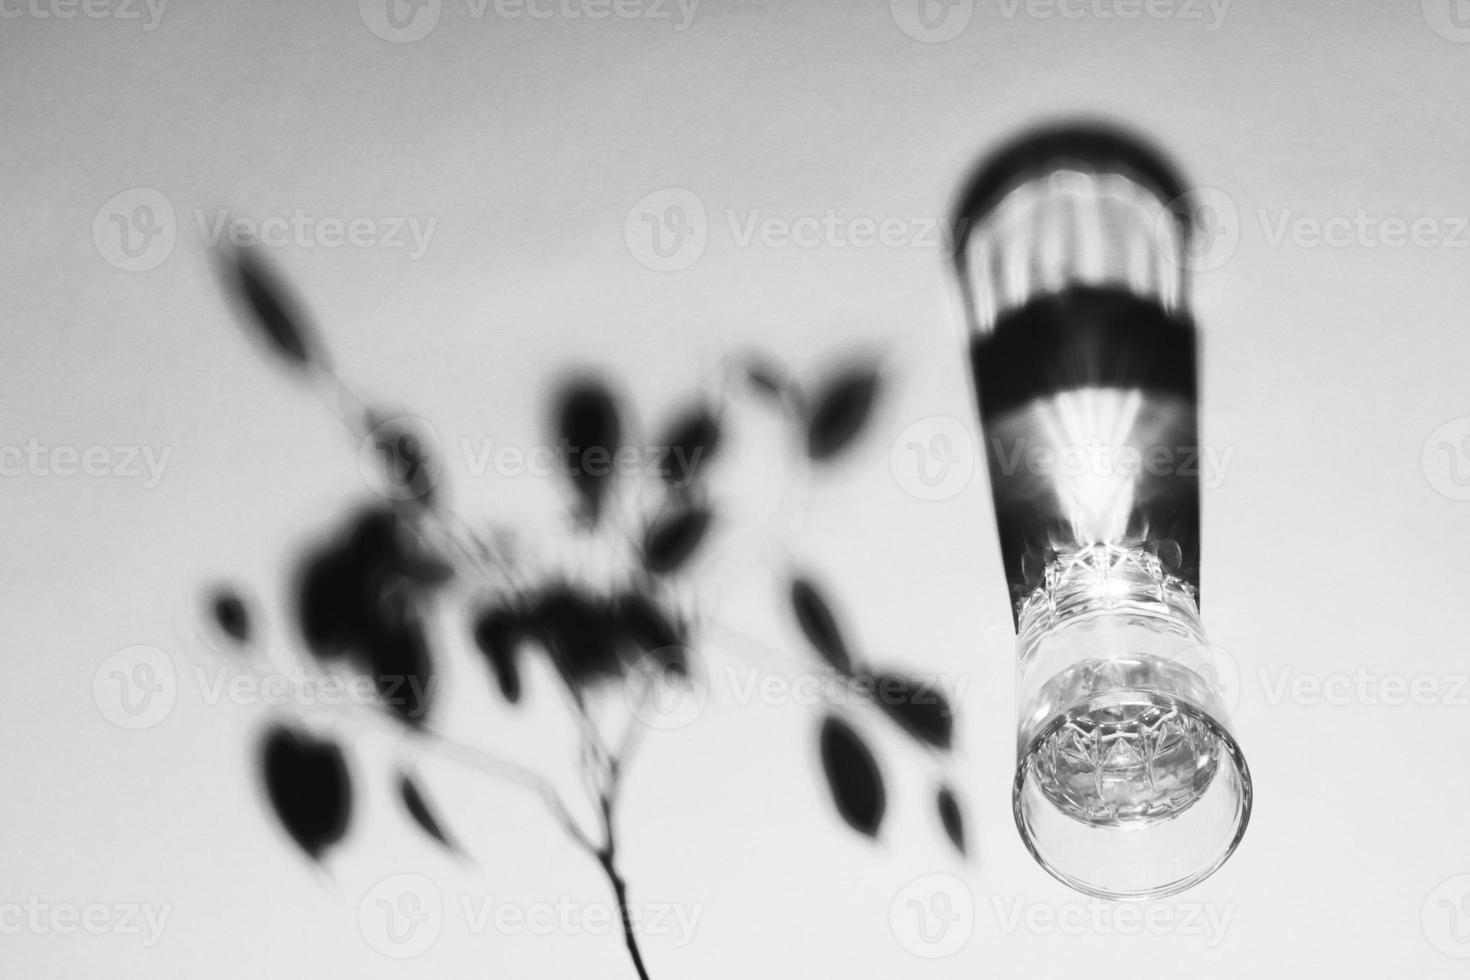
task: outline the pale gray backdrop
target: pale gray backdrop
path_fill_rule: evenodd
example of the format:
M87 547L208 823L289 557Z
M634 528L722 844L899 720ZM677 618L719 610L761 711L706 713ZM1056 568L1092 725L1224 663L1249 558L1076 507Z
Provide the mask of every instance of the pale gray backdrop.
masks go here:
M432 419L448 450L448 486L466 513L537 527L562 499L554 481L469 472L461 441L537 445L546 385L568 363L604 363L650 423L719 372L719 350L750 345L772 351L805 378L850 349L879 350L895 380L867 438L837 472L804 483L813 503L750 518L743 574L709 571L724 621L804 664L797 635L774 598L791 563L819 570L865 652L963 684L958 752L974 855L956 860L928 810L929 772L900 739L880 738L893 812L877 847L839 825L817 775L811 708L720 688L695 725L649 739L627 786L624 857L636 903L673 905L697 921L646 939L653 976L1012 977L1158 968L1196 976L1461 976L1470 947L1466 554L1470 547L1470 201L1465 190L1470 13L1463 5L978 0L817 4L431 0L424 7L334 4L2 0L0 186L4 209L0 326L6 792L0 796L0 971L23 977L628 976L619 939L594 928L476 927L486 899L524 909L605 904L603 880L522 794L436 769L436 797L476 858L464 868L412 835L364 746L365 809L326 877L302 865L265 811L248 769L253 736L275 708L212 698L199 681L220 666L199 616L200 587L221 577L245 584L279 644L291 639L284 582L294 547L365 489L353 446L311 394L277 376L241 334L210 278L211 231L228 217L302 219L270 252L303 291L352 382ZM1009 622L982 471L925 500L907 446L972 417L953 299L933 223L976 155L1021 123L1074 112L1104 112L1157 136L1218 205L1218 239L1195 295L1206 335L1204 431L1220 465L1205 472L1205 617L1235 667L1238 731L1257 778L1258 808L1242 849L1213 880L1142 918L1095 908L1047 878L1022 851L1008 812L1012 717ZM426 952L404 963L380 954L371 935L374 883L402 872L426 876L445 904ZM137 644L161 649L172 671L171 706L145 728L124 728L106 678ZM659 256L646 221L673 204L694 223ZM744 638L710 645L713 663L745 663ZM776 453L744 470L757 486L784 470ZM359 219L356 246L320 218ZM168 916L152 934L128 907ZM484 696L484 677L464 671L461 689Z

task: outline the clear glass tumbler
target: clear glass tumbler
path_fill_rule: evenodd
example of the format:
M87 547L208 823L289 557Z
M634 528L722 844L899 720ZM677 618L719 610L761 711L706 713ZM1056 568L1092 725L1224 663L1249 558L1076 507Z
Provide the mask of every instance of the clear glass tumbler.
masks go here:
M1048 872L1082 893L1116 899L1156 898L1182 891L1213 873L1233 853L1248 823L1252 794L1249 769L1226 723L1213 657L1199 618L1199 464L1195 327L1185 305L1192 242L1189 199L1173 170L1145 143L1110 129L1078 124L1028 133L989 158L967 187L954 217L954 258L966 309L971 357L997 524L1018 639L1018 763L1013 786L1013 814L1026 847Z

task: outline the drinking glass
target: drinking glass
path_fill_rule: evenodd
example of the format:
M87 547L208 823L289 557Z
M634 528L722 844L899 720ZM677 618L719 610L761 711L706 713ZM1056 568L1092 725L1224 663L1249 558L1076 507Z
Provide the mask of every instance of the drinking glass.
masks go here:
M1253 791L1247 765L1227 723L1212 652L1201 625L1196 329L1187 307L1188 272L1199 245L1192 233L1191 202L1174 170L1147 143L1107 127L1068 125L1027 133L989 158L965 189L954 217L954 258L968 322L969 349L1000 543L1017 635L1018 757L1012 807L1021 838L1036 860L1054 877L1088 895L1120 899L1156 898L1176 893L1210 876L1233 853L1248 823Z

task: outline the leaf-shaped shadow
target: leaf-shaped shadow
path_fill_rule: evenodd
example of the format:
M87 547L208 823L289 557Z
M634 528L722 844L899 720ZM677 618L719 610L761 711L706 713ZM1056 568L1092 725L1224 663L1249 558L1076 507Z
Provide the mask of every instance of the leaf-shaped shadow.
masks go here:
M833 611L815 584L806 576L797 576L791 584L790 601L800 627L807 640L829 665L846 676L852 673L852 659Z
M862 366L845 371L830 379L819 391L812 404L807 423L807 450L810 457L818 462L830 460L846 449L861 432L870 416L881 386L877 370L870 366Z
M343 656L368 641L377 626L383 587L394 575L397 562L397 515L386 509L368 509L353 516L335 537L307 554L303 559L298 585L298 616L302 634L313 654L325 659Z
M838 812L852 828L871 837L876 836L886 808L886 796L882 777L874 756L860 736L848 725L837 717L828 715L824 720L819 737L823 769Z
M963 816L959 803L952 789L946 785L941 785L936 793L936 805L942 824L949 839L962 856L966 852L966 847Z
M474 636L477 646L488 662L503 697L512 704L518 703L521 695L521 682L518 663L516 657L518 646L526 635L526 625L519 613L507 608L491 608L482 612L475 625Z
M895 673L876 673L862 678L863 685L882 710L900 724L913 736L938 748L947 749L951 746L953 737L954 711L934 680Z
M400 775L399 784L399 795L406 809L420 828L449 850L458 852L458 846L449 836L428 805L416 783L411 776L405 773Z
M210 602L210 609L212 618L223 633L238 643L246 643L250 640L251 628L250 615L242 598L232 589L222 588L215 592Z
M298 588L298 610L301 632L313 654L324 660L347 659L370 675L382 696L382 704L406 722L417 725L424 722L432 689L433 667L420 608L424 590L437 584L420 557L410 550L399 517L389 509L370 509L353 518L345 532L305 558Z
M565 471L579 497L584 516L594 523L599 517L614 470L613 460L620 446L621 434L620 416L615 397L600 379L587 377L577 379L564 386L556 401L555 425Z
M295 368L314 366L326 368L325 358L315 341L290 291L259 255L257 248L242 248L234 251L227 259L227 279L231 294L267 344L285 362Z
M411 613L398 620L385 620L381 631L366 648L369 668L383 704L403 722L416 726L424 724L429 706L429 698L433 685L433 666L424 626L415 613Z
M646 534L643 547L644 566L652 573L666 574L677 570L686 564L703 541L712 519L712 513L705 507L696 505L676 508L663 515L650 526Z
M260 747L260 766L270 802L284 829L312 860L319 860L327 848L339 841L346 831L352 807L351 782L342 750L334 743L276 725L269 731Z
M592 595L572 585L558 585L550 588L534 599L526 614L526 621L545 646L562 675L573 685L582 685L599 678L615 677L620 674L620 663L617 653L618 624L615 616L603 598Z
M708 464L718 450L721 438L720 420L711 409L701 404L687 410L676 419L668 432L658 444L662 449L658 470L660 477L667 483L677 488L685 488L693 482L702 467Z
M654 601L642 593L632 592L621 596L616 603L617 619L623 634L631 644L638 657L646 654L668 674L676 676L686 676L688 672L687 653L684 634L678 624L663 612Z
M799 401L799 394L795 385L785 371L775 362L761 355L754 355L747 358L744 365L744 376L750 387L758 394L784 407L788 400Z

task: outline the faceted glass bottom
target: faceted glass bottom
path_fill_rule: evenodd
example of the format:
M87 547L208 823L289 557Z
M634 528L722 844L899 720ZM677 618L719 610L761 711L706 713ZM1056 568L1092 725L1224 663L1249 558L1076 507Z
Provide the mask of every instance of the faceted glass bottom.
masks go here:
M1216 773L1222 749L1215 734L1197 717L1171 705L1128 703L1069 713L1036 744L1027 762L1041 792L1061 812L1074 819L1095 826L1120 828L1148 826L1178 816L1204 795Z

